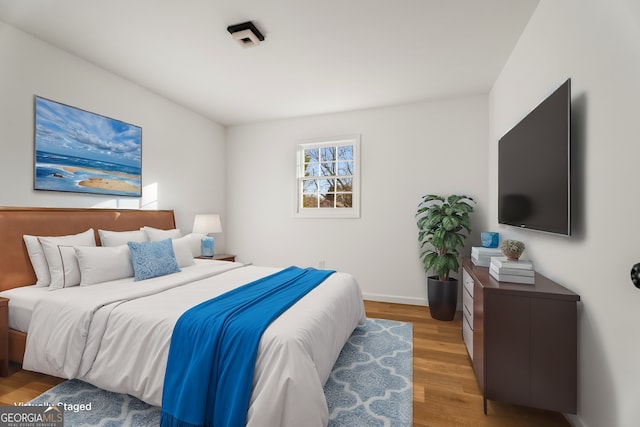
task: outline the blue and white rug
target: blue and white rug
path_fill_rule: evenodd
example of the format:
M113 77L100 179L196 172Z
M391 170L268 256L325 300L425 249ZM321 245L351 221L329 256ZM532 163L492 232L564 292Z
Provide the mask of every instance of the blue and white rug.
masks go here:
M324 388L330 415L329 426L370 427L380 426L395 427L411 426L413 402L412 385L412 324L408 323L376 319L367 319L366 325L357 328L343 348Z
M412 425L412 324L378 319L367 319L366 324L356 329L343 349L324 388L330 414L329 427L368 427L379 426L400 427ZM60 384L29 402L32 405L62 403L65 407L65 426L91 426L114 427L127 426L144 427L159 426L160 410L128 395L108 392L78 380L69 380Z

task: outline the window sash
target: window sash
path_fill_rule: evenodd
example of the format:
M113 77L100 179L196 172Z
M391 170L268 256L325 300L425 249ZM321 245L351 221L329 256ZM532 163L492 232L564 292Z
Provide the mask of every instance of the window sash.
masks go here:
M349 135L348 136L302 141L298 144L295 207L295 217L322 218L356 218L360 217L359 200L359 165L360 135Z

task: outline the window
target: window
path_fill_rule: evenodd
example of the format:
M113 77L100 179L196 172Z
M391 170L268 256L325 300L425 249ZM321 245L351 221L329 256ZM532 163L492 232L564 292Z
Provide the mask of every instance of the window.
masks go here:
M360 135L351 135L349 136L306 141L298 145L297 160L296 205L296 216L319 218L323 217L340 218L359 218L359 153Z

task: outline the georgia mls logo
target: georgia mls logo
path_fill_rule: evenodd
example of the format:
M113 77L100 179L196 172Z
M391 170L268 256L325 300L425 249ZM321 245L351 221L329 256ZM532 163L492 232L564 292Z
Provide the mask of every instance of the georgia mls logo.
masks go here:
M64 411L57 406L2 406L0 409L0 427L64 427Z
M59 413L57 414L62 414L62 411L58 408L60 407L54 406L49 406L45 409L44 414L45 414L52 411Z

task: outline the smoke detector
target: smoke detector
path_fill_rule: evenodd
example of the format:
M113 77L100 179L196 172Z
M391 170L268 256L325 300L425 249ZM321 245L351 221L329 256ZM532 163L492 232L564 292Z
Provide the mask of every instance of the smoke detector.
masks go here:
M251 21L242 23L228 26L227 29L234 39L238 41L244 48L258 46L265 38L264 36L256 27Z

